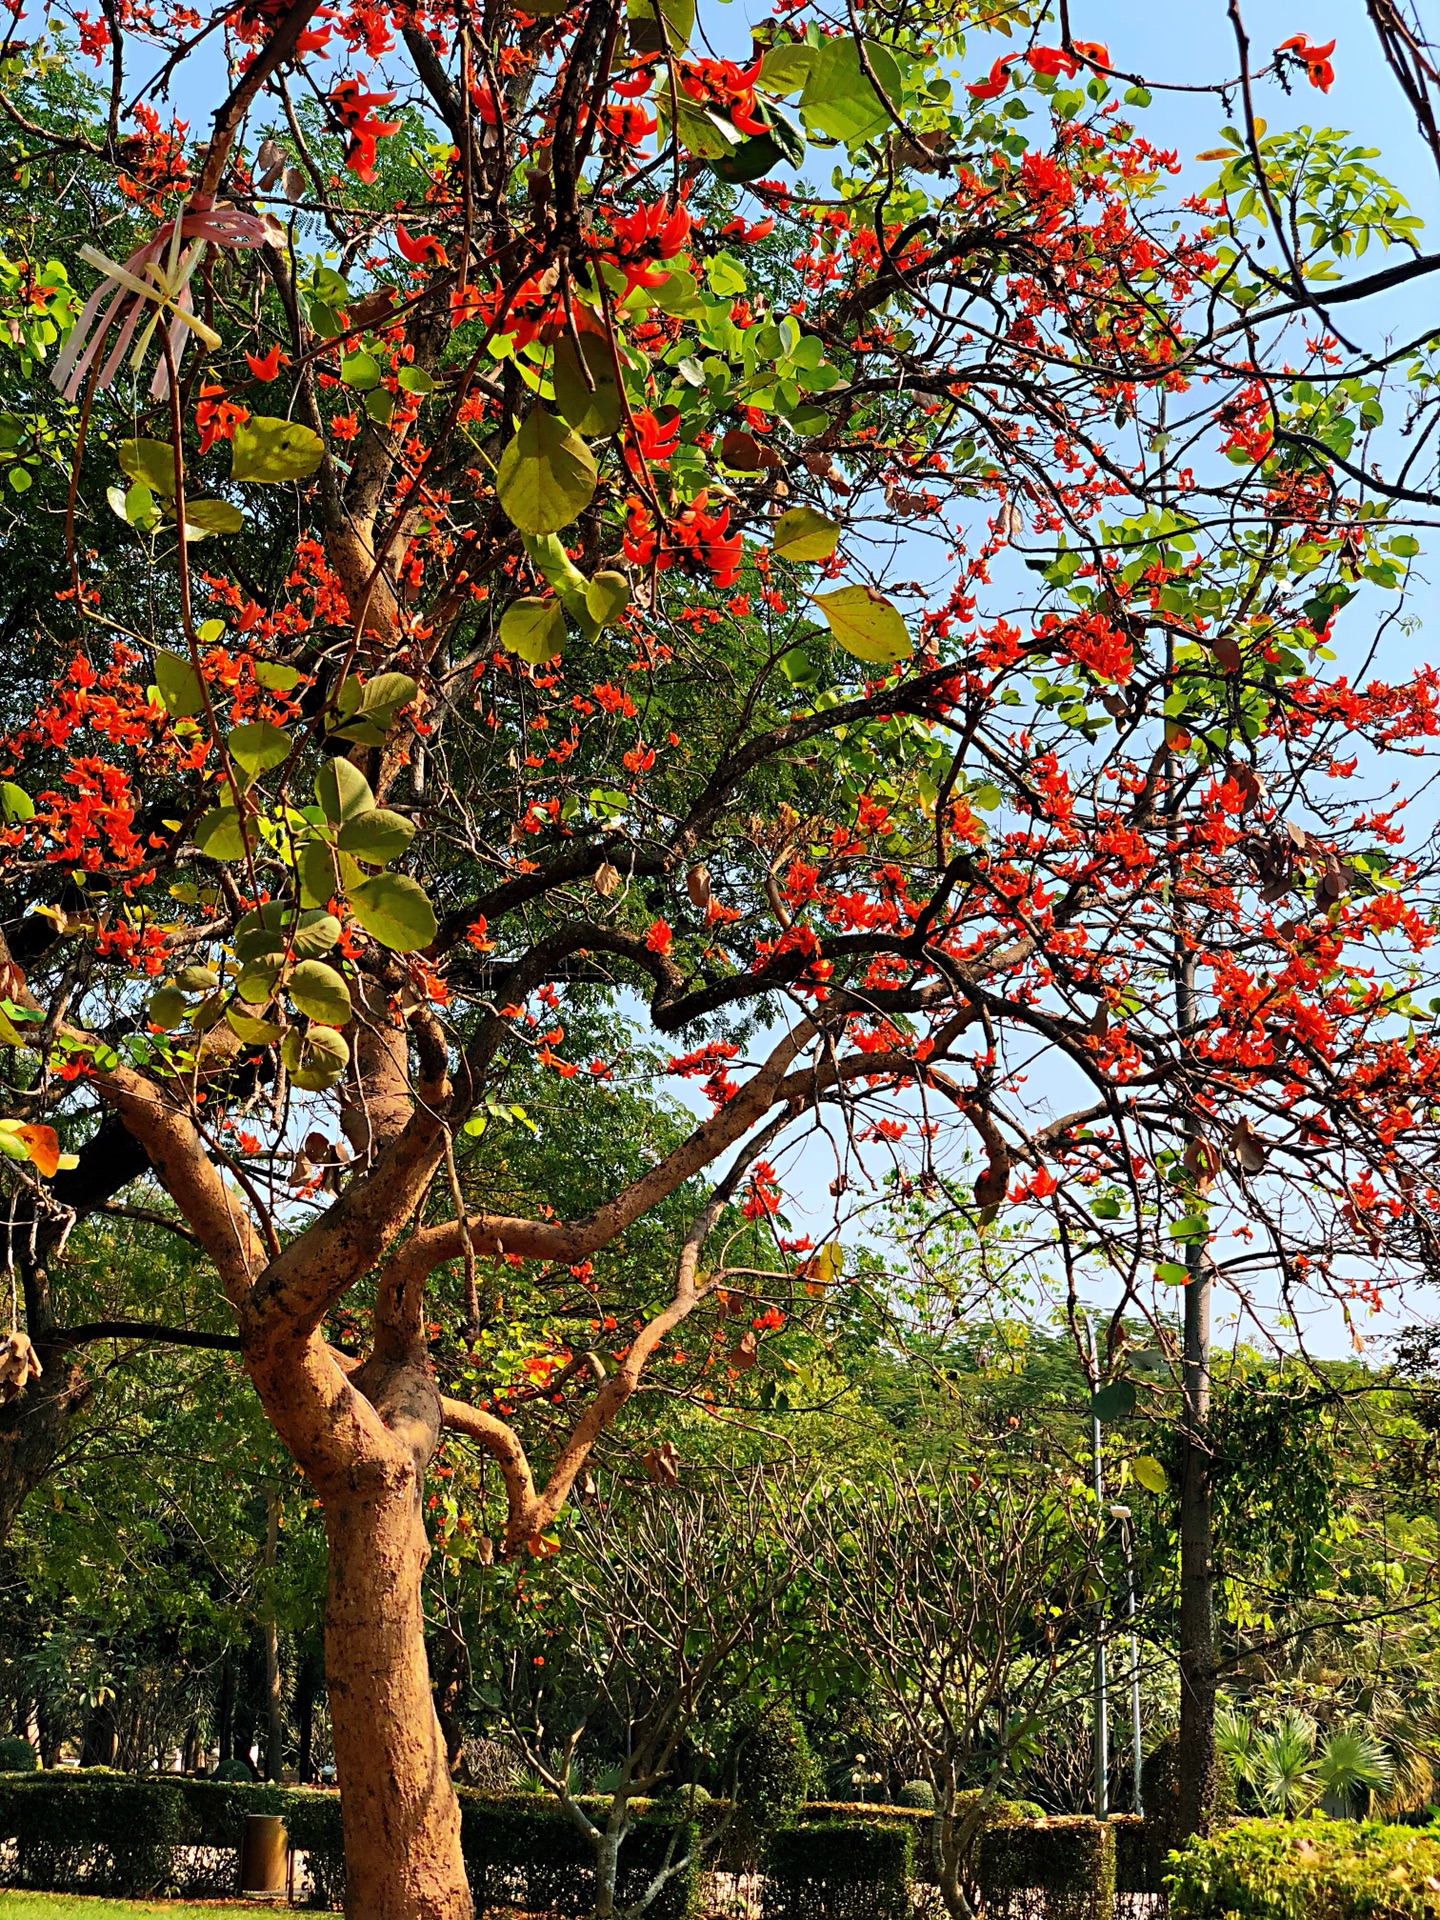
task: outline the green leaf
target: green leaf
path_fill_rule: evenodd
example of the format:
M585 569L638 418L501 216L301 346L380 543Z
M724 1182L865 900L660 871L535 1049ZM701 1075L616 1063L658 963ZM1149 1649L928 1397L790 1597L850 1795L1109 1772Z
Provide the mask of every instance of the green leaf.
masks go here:
M818 49L802 43L783 42L767 49L763 55L759 83L761 89L784 95L802 90L809 79Z
M429 394L435 390L435 382L431 375L420 368L412 366L404 366L398 374L398 384L403 391L414 394Z
M1123 1379L1110 1382L1099 1390L1091 1399L1090 1410L1093 1416L1103 1422L1113 1421L1127 1417L1134 1409L1136 1402L1136 1389L1131 1381Z
M189 661L171 652L162 650L156 653L154 664L155 682L166 710L174 717L190 717L203 711L205 703L200 679Z
M564 613L559 601L527 597L512 603L500 620L499 635L501 644L532 665L541 665L560 655L566 635Z
M280 664L262 661L255 664L254 673L258 684L270 691L289 692L302 677L298 669Z
M34 802L25 790L14 781L0 781L0 813L7 824L16 824L30 820L35 814Z
M323 458L325 444L317 433L302 424L271 416L254 416L236 428L232 449L232 480L271 484L298 480L314 472Z
M325 840L316 837L300 851L299 870L304 893L319 906L361 881L363 877L362 869L348 854L337 854Z
M382 865L401 856L410 844L415 832L415 825L398 813L385 809L375 809L357 815L341 826L336 843L343 852L372 864Z
M496 480L497 495L506 514L522 533L538 535L557 531L571 524L588 505L596 489L597 469L588 445L544 407L533 407L500 459Z
M1209 1224L1207 1216L1203 1214L1195 1214L1183 1218L1171 1224L1168 1230L1171 1238L1188 1243L1198 1242L1203 1244L1209 1237Z
M1153 1457L1141 1455L1131 1463L1133 1475L1138 1484L1153 1494L1162 1495L1168 1490L1168 1476L1162 1463Z
M284 960L277 956L256 958L242 967L236 985L236 990L240 999L249 1005L263 1006L272 998L284 966Z
M365 410L370 419L382 427L389 427L393 418L395 401L388 389L377 387L365 395Z
M362 349L342 355L340 371L341 377L345 384L360 392L367 392L378 385L381 377L380 367L372 355Z
M245 858L246 842L239 815L233 807L218 807L203 814L195 828L194 841L199 850L208 857L223 861L233 861Z
M244 529L244 515L239 508L221 499L202 498L185 502L186 539L213 534L233 533Z
M283 762L290 752L291 744L290 736L282 729L268 722L257 722L233 728L226 738L227 751L252 780L262 772Z
M636 54L660 53L668 47L672 53L683 53L694 30L696 11L695 0L627 0L626 11L630 48Z
M281 1036L282 1029L277 1023L260 1019L245 1013L235 1006L231 1006L226 1013L227 1024L241 1041L250 1045L268 1045Z
M1155 1278L1164 1284L1171 1285L1186 1285L1191 1277L1189 1268L1179 1262L1163 1261L1156 1264L1154 1271Z
M824 40L814 53L799 104L804 119L818 132L853 146L881 132L890 120L886 108L860 64L859 52L853 36L846 34ZM892 103L898 106L903 94L902 76L893 56L877 42L866 41L866 56L876 79Z
M151 1024L166 1030L177 1028L185 1018L188 1008L184 993L176 985L161 988L152 995L147 1007L147 1016Z
M589 333L580 335L580 351L566 334L555 345L551 371L556 403L562 416L577 432L599 437L614 433L623 416L622 400L608 343L603 338ZM584 369L589 369L588 383Z
M732 184L744 184L774 173L784 166L799 167L804 163L806 148L804 138L792 121L771 104L762 109L767 131L746 138L730 153L711 159L712 169L718 177Z
M799 562L823 561L833 555L841 531L838 525L816 509L801 505L785 511L775 523L772 542L775 553L784 558Z
M264 954L280 954L288 949L298 958L316 957L331 950L341 935L340 922L330 913L314 909L298 912L284 902L271 901L243 916L236 926L233 945L237 958L243 965Z
M327 761L316 775L315 784L316 797L327 819L337 824L375 808L374 797L367 780L346 758L338 757Z
M890 602L867 585L855 585L811 597L824 616L837 642L855 657L872 664L888 665L912 656L913 643L901 615Z
M349 1060L349 1047L343 1035L330 1025L316 1025L302 1035L294 1028L286 1033L281 1048L281 1057L293 1083L304 1090L323 1090L333 1084L344 1072Z
M596 574L587 587L585 595L586 610L597 626L603 627L613 624L619 620L630 603L631 593L628 578L617 570L603 570Z
M146 438L122 440L118 449L118 458L121 469L131 480L166 498L174 494L174 457L171 442Z
M352 1012L351 996L346 981L337 970L318 959L307 959L297 966L288 983L287 989L291 1000L305 1015L328 1026L342 1026L350 1019Z
M377 674L364 683L360 691L358 711L388 721L397 710L413 702L418 692L418 684L411 676L397 671Z
M437 932L437 923L432 905L420 884L407 876L383 873L348 890L349 903L361 925L375 940L392 951L407 952L421 949L433 943Z

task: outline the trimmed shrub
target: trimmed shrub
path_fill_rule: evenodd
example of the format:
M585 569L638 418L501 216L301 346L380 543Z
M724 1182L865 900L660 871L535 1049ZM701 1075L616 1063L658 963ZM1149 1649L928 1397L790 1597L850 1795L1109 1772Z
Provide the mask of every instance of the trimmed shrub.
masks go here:
M933 1811L935 1806L935 1793L930 1783L925 1780L912 1780L904 1783L899 1790L896 1804L912 1808Z
M1180 1833L1178 1733L1172 1733L1162 1738L1144 1759L1141 1773L1142 1795L1149 1862L1147 1870L1157 1891L1169 1853L1186 1838ZM1211 1804L1212 1818L1217 1825L1234 1817L1236 1810L1234 1781L1229 1766L1217 1755Z
M279 1813L285 1820L291 1846L306 1854L311 1906L342 1906L345 1887L340 1796L335 1792L258 1783L68 1771L0 1777L0 1839L18 1843L14 1884L53 1891L84 1891L132 1897L172 1891L196 1897L233 1895L238 1881L238 1852L247 1814ZM500 1904L575 1916L593 1910L593 1854L587 1840L558 1808L529 1796L486 1796L461 1788L462 1848L477 1906ZM622 1904L637 1900L661 1865L693 1849L697 1825L681 1817L642 1813L621 1849L618 1894ZM657 1920L686 1920L699 1888L695 1862L668 1883L648 1912ZM704 1809L712 1820L723 1816L723 1805Z
M915 1830L904 1825L851 1821L802 1826L769 1834L763 1852L764 1887L761 1904L764 1920L909 1920L915 1849Z
M167 1890L172 1883L175 1847L183 1842L186 1823L185 1804L173 1784L116 1775L102 1769L83 1773L12 1775L0 1782L0 1835L16 1840L15 1885L46 1890L75 1888L122 1897L140 1897Z
M1060 1816L1042 1820L988 1825L981 1832L977 1877L989 1920L1029 1920L1036 1910L1036 1892L1042 1893L1044 1920L1114 1920L1117 1842L1111 1825L1086 1816Z
M1206 1839L1194 1839L1171 1859L1166 1877L1172 1920L1436 1920L1440 1915L1440 1837L1421 1829L1370 1822L1351 1822L1320 1817L1295 1821L1246 1819Z
M0 1737L0 1773L25 1773L40 1770L40 1757L30 1742L22 1737Z
M588 1840L556 1804L536 1804L532 1796L505 1798L461 1790L461 1845L477 1911L499 1906L569 1915L590 1914L594 1905L594 1854ZM616 1896L620 1906L639 1900L656 1871L693 1848L699 1836L695 1822L647 1815L640 1817L620 1849ZM684 1920L695 1902L699 1874L693 1864L668 1882L647 1912L658 1920Z
M741 1870L757 1865L767 1834L792 1823L800 1810L815 1773L815 1760L803 1725L789 1703L777 1701L763 1711L744 1712L733 1721L725 1765L734 1782L735 1816L724 1846L725 1866Z

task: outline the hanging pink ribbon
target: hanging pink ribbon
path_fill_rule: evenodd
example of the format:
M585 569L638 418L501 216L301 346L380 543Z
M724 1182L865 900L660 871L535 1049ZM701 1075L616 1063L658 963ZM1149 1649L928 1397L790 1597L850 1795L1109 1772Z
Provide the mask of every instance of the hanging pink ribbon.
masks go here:
M177 367L192 332L211 350L221 346L220 337L194 313L191 279L207 247L255 247L275 237L274 221L222 204L204 210L188 208L179 221L167 221L121 265L88 244L80 249L81 256L102 273L102 280L89 298L51 374L52 383L72 402L77 398L117 319L124 315L120 330L98 376L102 388L113 381L140 323L145 322L132 359L138 370L156 327L168 309L171 356ZM163 356L150 385L150 398L159 400L168 393L168 372Z

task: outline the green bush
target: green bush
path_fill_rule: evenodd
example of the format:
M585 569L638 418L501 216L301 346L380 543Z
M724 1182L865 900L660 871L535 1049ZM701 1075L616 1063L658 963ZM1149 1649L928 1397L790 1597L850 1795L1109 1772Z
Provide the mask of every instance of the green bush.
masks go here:
M910 1920L916 1834L911 1826L876 1822L847 1821L803 1826L769 1834L761 1856L765 1877L762 1904L763 1920Z
M477 1911L500 1906L567 1915L590 1914L594 1904L594 1854L589 1842L558 1805L536 1804L532 1796L490 1796L461 1789L461 1845ZM639 1819L620 1849L616 1902L623 1906L640 1899L655 1872L693 1848L699 1836L694 1822L646 1815ZM683 1920L693 1904L699 1882L695 1864L669 1881L647 1912L658 1920Z
M23 1773L37 1771L40 1767L40 1757L28 1739L17 1737L0 1737L0 1773Z
M187 1823L184 1801L172 1783L130 1778L103 1770L79 1772L9 1775L0 1780L0 1836L16 1840L15 1885L38 1889L79 1889L100 1894L141 1897L171 1889L176 1847L183 1843Z
M1440 1915L1440 1837L1423 1829L1318 1818L1295 1821L1247 1819L1205 1839L1194 1839L1171 1859L1166 1877L1172 1920L1436 1920Z
M1018 1920L1035 1912L1034 1892L1042 1890L1045 1920L1111 1920L1115 1910L1116 1842L1112 1825L1083 1815L986 1825L980 1836L978 1878L988 1920Z
M726 1768L734 1782L735 1815L726 1844L726 1864L735 1870L753 1866L758 1862L767 1834L792 1822L801 1808L815 1772L815 1760L803 1725L791 1707L782 1700L763 1710L746 1711L735 1718L727 1745Z
M933 1811L935 1806L935 1796L934 1789L928 1781L920 1779L905 1782L900 1789L897 1798L897 1804L912 1808Z
M83 1891L133 1897L170 1891L201 1898L234 1894L238 1879L238 1852L247 1814L281 1814L292 1846L306 1855L312 1906L342 1906L345 1888L341 1807L337 1793L259 1783L69 1771L0 1776L0 1839L17 1841L14 1884L53 1891ZM557 1807L529 1796L488 1796L461 1788L462 1847L477 1906L501 1904L568 1915L586 1914L593 1909L593 1855L587 1841ZM694 1847L696 1826L673 1811L641 1816L621 1850L618 1895L622 1904L637 1900L665 1859L682 1857ZM648 1912L657 1920L686 1920L699 1882L694 1862L669 1882ZM725 1809L707 1806L705 1816L717 1820Z

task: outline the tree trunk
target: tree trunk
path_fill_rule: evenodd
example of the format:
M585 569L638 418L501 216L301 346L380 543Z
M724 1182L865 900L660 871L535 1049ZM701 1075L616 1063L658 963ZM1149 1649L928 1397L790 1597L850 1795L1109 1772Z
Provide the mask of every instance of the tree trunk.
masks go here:
M471 1920L473 1909L461 1854L459 1812L431 1691L424 1641L421 1578L430 1551L420 1507L419 1476L406 1474L370 1497L334 1495L325 1503L329 1560L325 1631L325 1659L335 1757L342 1797L348 1920Z

